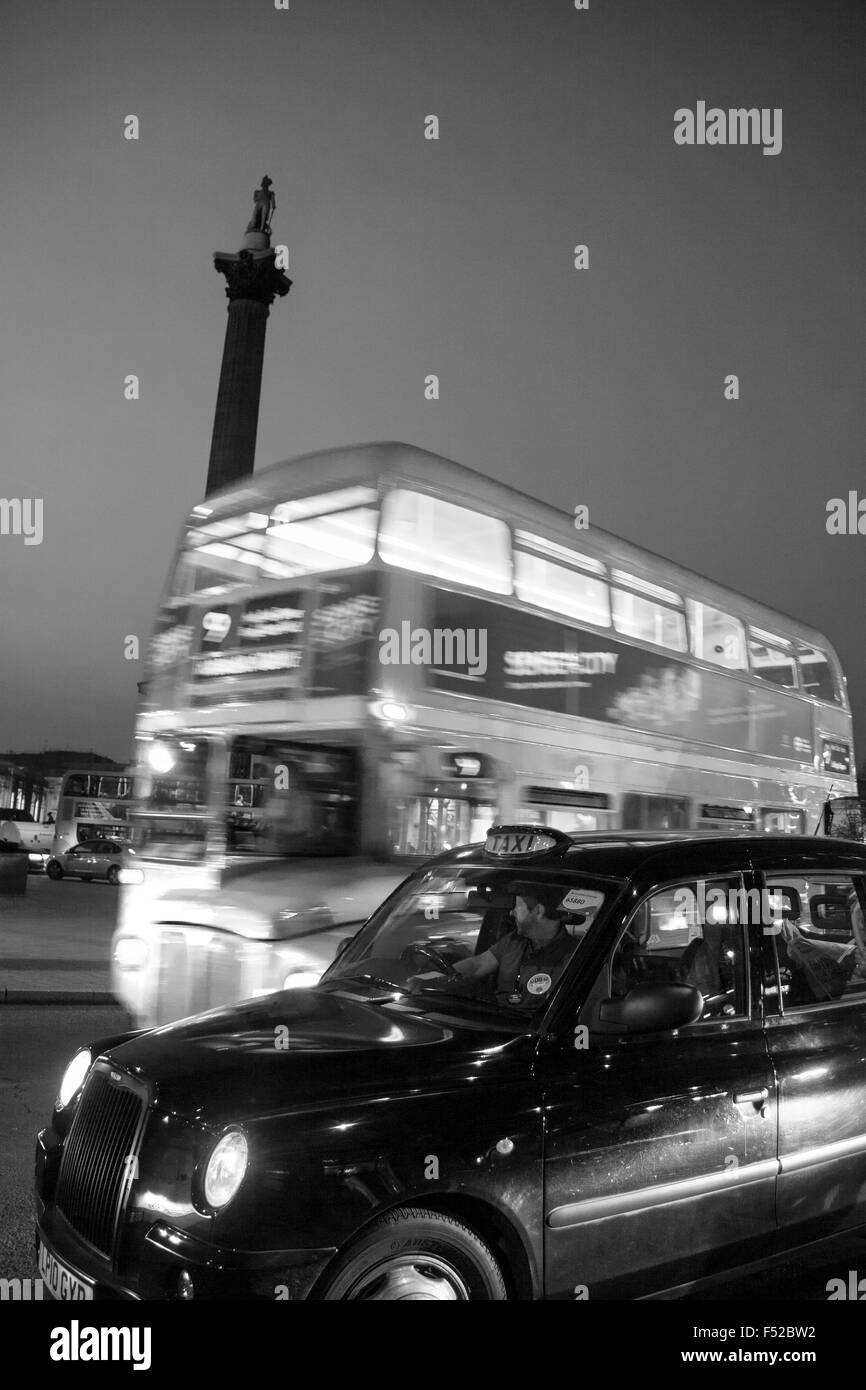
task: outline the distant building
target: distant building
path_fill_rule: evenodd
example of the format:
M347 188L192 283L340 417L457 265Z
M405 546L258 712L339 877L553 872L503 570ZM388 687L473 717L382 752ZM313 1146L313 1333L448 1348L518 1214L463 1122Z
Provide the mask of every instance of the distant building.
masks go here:
M72 770L111 771L124 772L124 765L97 753L65 749L58 749L32 753L9 752L0 754L0 807L9 807L30 812L36 821L44 821L49 815L56 816L62 779L67 772Z

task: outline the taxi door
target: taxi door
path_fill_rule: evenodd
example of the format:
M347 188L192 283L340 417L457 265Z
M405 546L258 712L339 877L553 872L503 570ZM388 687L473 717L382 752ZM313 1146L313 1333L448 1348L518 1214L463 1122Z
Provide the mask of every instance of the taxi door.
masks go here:
M777 988L768 990L767 1037L779 1085L779 1175L778 1208L781 1242L788 1247L866 1223L866 937L863 930L866 893L861 856L842 845L832 858L822 855L825 868L798 850L768 868L763 880L770 898L785 904L785 930L767 934L768 974L774 974Z
M775 1238L776 1134L775 1083L761 1017L760 928L750 929L742 911L744 891L755 886L753 876L732 874L710 880L662 884L645 893L614 940L582 1009L542 1045L539 1056L546 1129L544 1179L546 1297L558 1299L631 1298L683 1285L770 1253ZM607 1031L599 1010L602 1002L651 983L692 983L705 997L701 1020L674 1032L629 1034Z

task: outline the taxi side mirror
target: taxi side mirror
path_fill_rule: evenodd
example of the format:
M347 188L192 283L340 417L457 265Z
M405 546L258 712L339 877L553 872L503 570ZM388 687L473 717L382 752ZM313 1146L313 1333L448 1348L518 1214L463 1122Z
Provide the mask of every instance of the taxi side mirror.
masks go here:
M334 958L335 962L341 956L354 939L354 936L349 936L342 939L338 944Z
M599 1006L597 1018L602 1031L632 1034L670 1031L696 1022L703 1014L704 1002L701 992L692 986L674 983L637 985L621 998L603 1000Z

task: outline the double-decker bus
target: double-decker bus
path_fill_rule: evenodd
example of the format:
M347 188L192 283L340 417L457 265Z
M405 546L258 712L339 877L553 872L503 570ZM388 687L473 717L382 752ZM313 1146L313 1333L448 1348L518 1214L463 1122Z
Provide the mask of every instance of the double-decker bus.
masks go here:
M128 841L130 830L128 815L132 795L133 779L131 774L86 769L69 771L64 775L60 789L54 829L53 854L58 855L87 840L109 838L124 842Z
M273 466L195 506L185 523L159 611L136 735L139 756L133 824L134 867L126 869L113 951L113 985L124 1006L148 1025L231 999L314 981L342 940L420 857L481 838L491 821L531 821L570 832L724 830L812 832L833 782L837 796L854 792L851 718L840 662L822 634L596 528L576 532L572 517L453 462L407 445L385 442L325 451Z

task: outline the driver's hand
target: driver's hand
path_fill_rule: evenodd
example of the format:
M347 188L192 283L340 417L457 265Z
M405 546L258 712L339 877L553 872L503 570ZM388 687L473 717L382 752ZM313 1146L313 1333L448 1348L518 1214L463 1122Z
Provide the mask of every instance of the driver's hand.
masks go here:
M408 977L405 983L410 992L418 990L428 983L446 978L444 972L436 971L428 971L430 972L417 973Z

